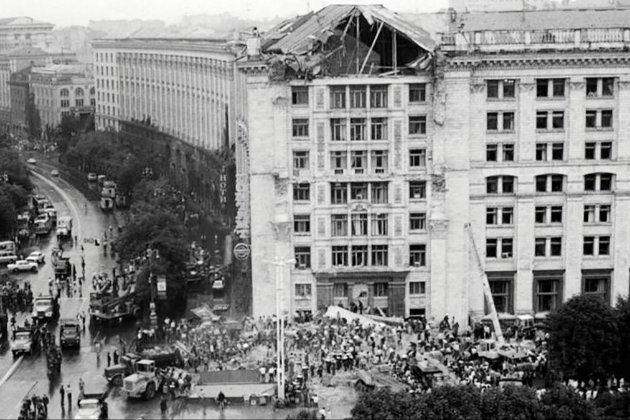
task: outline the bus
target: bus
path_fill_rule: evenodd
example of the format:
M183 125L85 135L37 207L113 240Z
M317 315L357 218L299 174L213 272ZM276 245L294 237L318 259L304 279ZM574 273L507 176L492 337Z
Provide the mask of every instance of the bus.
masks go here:
M46 206L49 202L49 201L44 195L38 194L39 195L34 195L32 198L32 203L33 207L37 212L38 214L42 212L46 207Z

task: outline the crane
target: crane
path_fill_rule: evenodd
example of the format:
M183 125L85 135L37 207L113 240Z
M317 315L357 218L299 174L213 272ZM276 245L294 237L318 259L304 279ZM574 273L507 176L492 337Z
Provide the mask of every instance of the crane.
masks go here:
M476 245L471 224L467 223L464 227L467 229L473 250L473 253L482 277L482 286L485 299L489 309L489 315L493 324L497 341L499 343L503 343L504 339L498 316L492 295L487 275L486 275L480 254Z

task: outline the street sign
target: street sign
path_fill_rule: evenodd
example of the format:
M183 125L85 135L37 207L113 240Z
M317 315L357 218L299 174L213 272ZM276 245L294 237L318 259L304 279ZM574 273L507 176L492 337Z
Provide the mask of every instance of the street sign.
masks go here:
M244 243L239 243L234 247L233 252L234 256L238 259L240 260L244 260L248 258L250 254L250 246Z

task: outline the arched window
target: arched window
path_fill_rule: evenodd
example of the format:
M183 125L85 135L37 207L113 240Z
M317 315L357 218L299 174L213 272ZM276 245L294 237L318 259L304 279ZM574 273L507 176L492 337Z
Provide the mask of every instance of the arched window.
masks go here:
M95 88L93 87L91 87L89 91L90 95L95 95Z
M592 173L584 176L584 191L613 191L614 174L608 173Z
M60 90L60 97L68 97L69 95L69 90L65 88L64 88Z
M81 88L79 87L75 89L75 96L80 97L84 95L84 90Z

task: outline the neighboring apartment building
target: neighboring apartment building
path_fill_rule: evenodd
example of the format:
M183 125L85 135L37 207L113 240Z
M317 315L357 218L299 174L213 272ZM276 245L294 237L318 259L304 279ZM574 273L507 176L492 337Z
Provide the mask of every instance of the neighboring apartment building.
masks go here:
M235 103L234 87L234 54L229 50L225 40L168 39L122 39L118 40L98 40L93 42L97 98L97 129L110 128L119 129L119 121L137 120L144 121L150 120L151 125L192 145L214 150L226 145L226 130L232 128L228 122L233 116Z
M381 6L359 6L333 5L307 16L280 24L262 39L250 39L248 57L238 64L247 77L251 224L253 316L275 314L276 276L283 278L281 296L285 311L292 315L299 312L313 313L318 309L333 305L396 316L419 315L430 309L431 287L448 288L440 271L446 262L443 244L432 240L441 237L440 210L432 210L434 178L431 158L434 127L431 107L432 87L428 67L434 44L425 32Z
M37 21L29 17L13 17L9 18L4 18L0 19L0 52L8 51L20 47L34 47L42 49L47 49L51 47L53 43L52 32L54 25L46 22Z
M434 112L445 114L443 126L435 132L434 144L441 144L441 154L434 153L434 164L442 163L447 169L448 245L467 242L464 224L471 222L475 239L499 312L544 314L575 294L594 294L613 304L618 296L628 294L630 267L630 223L625 219L630 211L630 120L624 115L630 104L629 10L568 10L535 12L464 14L453 25L459 29L443 36L441 48L445 58L436 84L439 95ZM485 312L480 279L471 263L467 289L462 291L462 305L467 301L471 312L478 314ZM454 258L452 266L461 262Z
M30 90L34 97L35 106L39 113L42 130L47 128L54 129L61 123L63 116L73 116L81 118L86 118L94 114L96 95L93 76L84 64L52 64L44 67L32 67L30 78Z
M249 234L249 179L247 141L247 131L243 129L245 110L245 88L244 75L236 70L234 45L222 39L195 39L157 38L135 39L99 39L93 42L97 99L96 114L96 128L100 130L111 129L120 130L125 123L128 128L135 123L134 129L147 132L143 137L151 137L147 130L159 131L182 142L188 147L180 150L181 155L194 155L191 149L198 148L209 152L234 147L236 164L236 199L238 210L236 218L236 231L240 237L247 238Z

